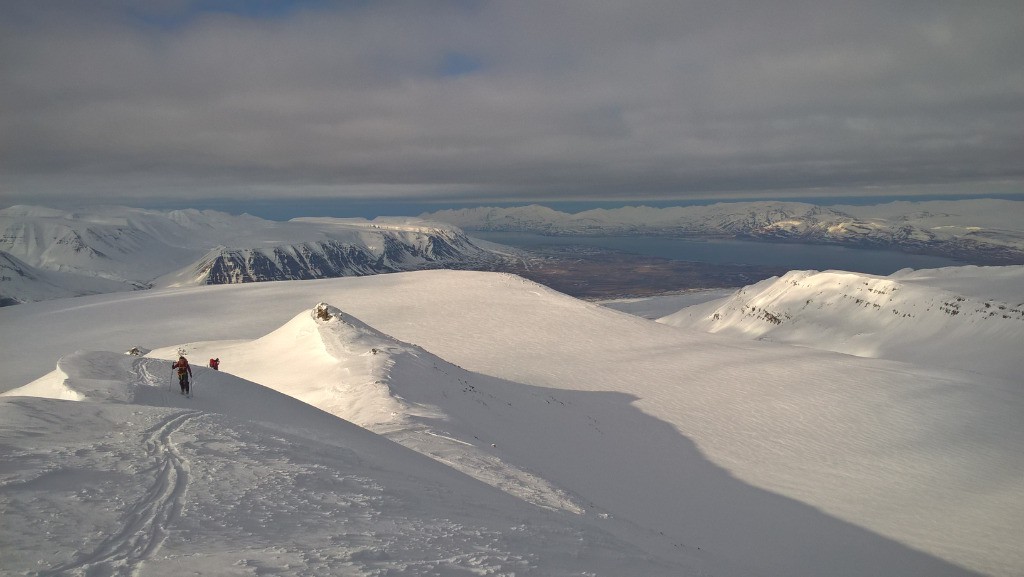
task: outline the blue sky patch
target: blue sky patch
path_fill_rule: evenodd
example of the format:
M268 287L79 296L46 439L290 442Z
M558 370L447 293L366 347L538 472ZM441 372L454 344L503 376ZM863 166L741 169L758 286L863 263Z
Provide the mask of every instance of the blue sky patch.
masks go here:
M442 76L449 77L454 77L463 76L476 73L483 68L483 64L479 59L467 54L459 52L450 52L444 55L439 71Z

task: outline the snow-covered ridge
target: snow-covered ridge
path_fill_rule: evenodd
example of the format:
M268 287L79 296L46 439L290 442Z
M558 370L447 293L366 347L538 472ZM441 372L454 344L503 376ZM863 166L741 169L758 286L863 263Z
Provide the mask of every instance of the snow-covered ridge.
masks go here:
M1020 377L1002 345L1008 342L1024 342L1024 267L958 267L920 271L901 271L887 277L839 271L795 271L741 289L730 297L691 307L658 320L662 323L733 336L780 342L869 357L889 358L993 374L1009 379Z
M344 419L384 435L405 446L439 460L472 477L539 506L581 514L584 508L568 495L541 478L496 457L488 447L498 441L498 434L486 435L486 423L507 416L514 406L545 404L541 394L523 395L510 383L472 373L418 347L385 334L332 305L320 303L268 334L247 343L197 343L190 348L200 358L219 355L231 359L234 374L260 383ZM152 352L172 359L176 351L166 349ZM293 375L295 366L301 366L304 379L298 382Z
M570 214L538 206L505 208L485 207L424 213L421 217L452 223L466 230L519 231L553 235L653 235L691 237L728 237L787 242L821 243L882 248L950 257L977 264L1024 264L1024 201L986 200L903 202L869 206L842 206L828 207L796 202L753 202L719 203L707 206L656 208L643 206L593 210Z
M276 568L284 575L321 573L340 566L350 573L610 575L834 576L887 575L1019 575L1024 562L1016 537L1021 513L1022 398L1008 381L983 373L867 358L675 328L583 302L514 276L442 270L310 281L192 287L37 303L0 310L0 343L17 362L4 378L60 368L49 382L53 395L83 402L58 404L25 396L0 398L0 441L13 450L4 453L0 493L6 499L0 542L14 543L13 567L22 572L56 568L97 573L104 563L149 575L213 572L216 566ZM992 300L1015 290L999 270L907 272L901 280ZM221 372L196 366L196 396L186 400L171 388L170 359L181 346L197 366L217 355ZM413 451L398 452L334 419L343 414ZM129 339L161 359L69 351L86 346L125 351ZM1015 341L1001 342L1003 367L1022 369ZM462 498L463 487L499 507L488 513ZM466 484L462 469L484 483ZM464 479L444 489L446 475ZM320 410L289 401L300 397Z
M494 258L486 251L476 246L462 233L435 227L414 228L382 226L376 223L368 227L347 225L348 229L359 231L354 237L326 239L265 246L240 248L216 247L192 265L155 281L156 286L177 286L201 284L227 284L281 280L303 280L397 272Z
M7 448L0 483L4 521L0 533L4 563L1 574L177 575L273 572L279 575L338 574L365 576L382 574L506 574L524 570L568 577L585 568L591 572L641 570L644 574L669 576L689 572L687 564L652 561L629 540L606 533L599 519L533 506L314 407L228 373L195 368L199 393L187 399L168 386L168 361L99 351L67 354L47 382L35 382L16 396L0 396L1 437Z
M0 255L6 255L0 295L6 304L107 291L154 287L321 278L395 272L492 259L496 256L474 245L457 227L410 218L348 219L318 218L295 219L284 223L263 220L249 215L235 216L214 211L181 210L165 212L108 206L94 214L71 213L42 207L16 206L0 211Z

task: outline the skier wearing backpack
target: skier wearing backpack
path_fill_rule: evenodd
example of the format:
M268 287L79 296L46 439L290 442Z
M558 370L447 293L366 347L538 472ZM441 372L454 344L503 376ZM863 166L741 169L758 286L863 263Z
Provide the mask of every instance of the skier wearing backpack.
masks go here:
M181 389L181 394L186 395L190 394L190 379L192 376L191 368L187 360L184 356L180 356L178 361L172 365L172 369L176 369L178 376Z

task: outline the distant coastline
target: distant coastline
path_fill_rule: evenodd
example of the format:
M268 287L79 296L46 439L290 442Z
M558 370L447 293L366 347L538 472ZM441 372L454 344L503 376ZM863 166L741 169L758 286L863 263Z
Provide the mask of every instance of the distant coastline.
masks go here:
M720 203L773 201L784 202L800 202L822 206L856 205L863 206L901 202L951 201L981 199L1024 201L1024 194L1001 194L922 195L850 196L809 197L786 196L773 198L759 197L673 199L634 199L610 201L581 200L577 201L546 201L542 199L532 199L504 202L493 202L483 199L424 202L314 198L271 200L211 200L193 199L133 204L141 208L164 210L191 208L221 211L236 215L245 213L269 220L284 221L299 217L320 216L373 219L379 216L414 216L427 212L486 207L512 208L535 204L562 212L577 213L595 209L613 209L631 206L647 206L655 208L702 206Z
M651 257L716 265L753 265L779 268L786 270L818 270L837 269L870 274L887 275L905 268L921 269L963 265L968 264L950 258L901 252L893 250L799 243L773 243L761 241L726 239L700 240L638 236L553 237L527 233L493 232L476 231L470 234L488 241L530 250L554 246L566 247L576 245L600 248Z

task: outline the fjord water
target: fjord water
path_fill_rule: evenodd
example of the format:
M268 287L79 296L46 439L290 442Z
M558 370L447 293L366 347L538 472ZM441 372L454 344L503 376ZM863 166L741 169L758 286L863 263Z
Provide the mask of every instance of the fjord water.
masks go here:
M881 275L887 275L905 268L923 269L968 264L944 257L910 254L896 251L826 245L748 241L725 239L701 240L638 236L548 236L530 233L473 231L469 235L488 241L525 249L536 249L547 246L564 246L579 245L609 249L646 256L715 264L750 264L784 267L793 270L823 270L834 269Z

